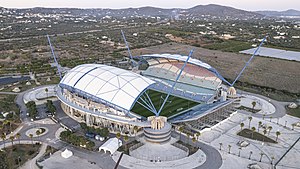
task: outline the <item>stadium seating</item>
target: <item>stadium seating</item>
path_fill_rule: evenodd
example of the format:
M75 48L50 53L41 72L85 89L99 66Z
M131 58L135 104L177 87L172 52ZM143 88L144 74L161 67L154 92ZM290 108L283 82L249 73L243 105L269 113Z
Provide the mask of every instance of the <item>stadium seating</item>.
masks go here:
M179 80L179 82L180 82L193 85L215 90L219 87L222 81L213 73L206 69L199 66L194 65L190 64L187 64ZM168 60L164 59L160 59L159 61L164 63L162 63L153 65L148 67L148 69L143 72L143 75L154 77L157 77L163 79L169 79L174 81L176 78L178 74L184 63L176 61L169 62Z

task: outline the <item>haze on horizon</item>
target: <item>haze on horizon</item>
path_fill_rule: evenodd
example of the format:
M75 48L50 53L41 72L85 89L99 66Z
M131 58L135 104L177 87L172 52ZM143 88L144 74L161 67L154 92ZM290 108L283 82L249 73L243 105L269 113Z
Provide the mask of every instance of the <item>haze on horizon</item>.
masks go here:
M227 6L250 11L267 10L272 10L281 11L291 9L300 10L300 0L287 0L283 1L277 0L219 0L173 0L171 4L170 1L166 0L132 0L128 1L116 0L110 0L106 1L102 0L86 0L82 1L72 0L14 0L0 0L0 7L13 8L23 8L42 7L63 8L61 7L74 8L110 8L114 9L125 8L134 7L132 8L149 6L163 8L190 8L199 5L215 4Z

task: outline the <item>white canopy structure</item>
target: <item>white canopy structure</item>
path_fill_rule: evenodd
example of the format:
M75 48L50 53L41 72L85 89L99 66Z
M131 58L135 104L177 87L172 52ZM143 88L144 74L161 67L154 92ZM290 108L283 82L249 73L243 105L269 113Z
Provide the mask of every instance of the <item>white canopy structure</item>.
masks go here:
M99 146L99 151L103 150L106 153L108 150L112 155L121 145L122 147L122 141L117 138L110 138L109 140L104 143L100 148Z
M139 97L150 85L155 83L155 82L147 78L133 72L122 69L115 67L99 64L83 64L76 67L72 69L64 76L59 85L64 88L74 91L87 97L97 98L101 101L106 102L129 111L133 106L136 101Z
M66 149L65 149L66 150L62 152L61 155L63 158L68 158L72 156L73 154L70 150Z

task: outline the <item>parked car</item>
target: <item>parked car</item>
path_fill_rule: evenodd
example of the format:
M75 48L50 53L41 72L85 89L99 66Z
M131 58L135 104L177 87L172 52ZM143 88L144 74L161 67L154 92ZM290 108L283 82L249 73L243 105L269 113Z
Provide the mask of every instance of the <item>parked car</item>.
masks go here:
M86 133L85 136L89 138L94 138L95 136L95 134L93 133Z
M96 134L95 139L99 141L104 141L105 139L106 138L99 135L97 135Z

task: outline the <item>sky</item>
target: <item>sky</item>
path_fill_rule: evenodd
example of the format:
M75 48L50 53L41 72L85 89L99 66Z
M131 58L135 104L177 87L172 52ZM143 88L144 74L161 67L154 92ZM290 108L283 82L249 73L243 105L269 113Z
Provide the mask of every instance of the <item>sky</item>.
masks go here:
M0 6L8 8L20 8L43 7L65 7L88 8L112 8L116 9L120 8L137 7L149 6L165 8L189 8L198 5L217 4L236 8L250 11L265 10L274 10L281 11L289 9L293 9L300 10L300 0L0 0Z

